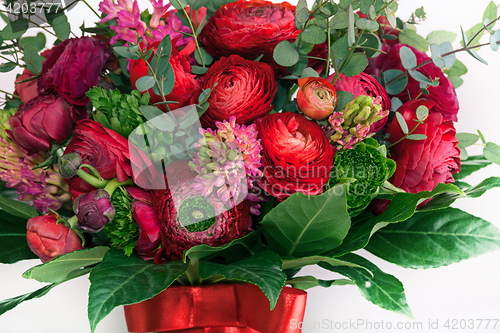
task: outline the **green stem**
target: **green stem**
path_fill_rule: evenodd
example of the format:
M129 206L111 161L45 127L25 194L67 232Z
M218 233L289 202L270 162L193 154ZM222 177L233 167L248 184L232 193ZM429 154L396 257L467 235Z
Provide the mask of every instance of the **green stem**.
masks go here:
M330 66L331 46L330 48L331 38L330 29L329 20L327 20L327 46L328 50L326 62L326 71L324 75L325 79L329 76Z
M179 0L176 0L179 6L182 8L184 15L186 18L188 22L193 35L197 50L198 53L202 63L202 67L204 67L206 66L201 52L201 47L200 47L197 39L196 30L194 27L191 19L184 7Z
M112 180L105 186L104 190L108 192L110 196L112 196L114 191L119 187L122 186L134 185L134 182L130 179L120 183L117 178L116 178Z
M98 178L98 179L103 180L99 173L92 165L86 164L82 164L80 167L80 169L85 167L85 168L89 169L92 174L93 175Z
M86 0L81 0L82 2L86 4L88 8L90 8L91 11L100 19L101 17L95 10L93 7L88 4Z
M400 139L397 141L393 143L386 147L389 148L397 144L405 139L415 131L420 124L421 123L417 123L417 125L408 133Z
M80 168L77 172L77 175L81 178L86 182L91 185L98 188L104 188L109 182L109 180L100 179L84 171L81 166Z
M6 93L4 94L10 95L14 98L18 98L20 97L12 93L7 92L3 90L0 90L1 93Z
M480 29L469 41L466 46L464 47L469 48L469 46L477 36L481 33L491 25L498 21L500 17L497 17L496 19L491 22L487 25Z
M72 216L71 218L67 219L67 223L68 223L71 229L75 229L77 224L78 220L76 215Z

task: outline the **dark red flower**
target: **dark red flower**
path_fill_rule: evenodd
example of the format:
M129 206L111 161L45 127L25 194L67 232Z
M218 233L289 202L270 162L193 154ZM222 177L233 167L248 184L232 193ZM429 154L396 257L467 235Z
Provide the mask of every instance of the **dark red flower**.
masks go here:
M37 216L29 219L27 223L27 241L30 248L44 263L50 260L56 256L65 254L74 251L82 249L82 245L81 240L77 234L71 229L67 227L62 223L56 223L58 218L55 213L51 213L41 216Z
M87 112L82 108L68 104L65 99L56 95L40 95L22 106L14 116L10 117L9 121L12 130L9 133L11 137L24 152L32 154L37 152L49 150L53 143L64 143L70 136L76 121L87 117Z
M373 102L382 106L382 111L390 110L391 106L391 101L384 87L372 76L362 72L362 73L352 77L348 77L343 74L340 75L334 84L335 89L338 91L346 91L353 94L355 98L361 95L367 95L375 98L380 96L380 99ZM388 118L385 117L370 126L370 133L377 133L386 123ZM326 79L331 82L336 74L334 74Z
M432 62L416 70L421 73L430 80L438 79L440 84L436 87L428 87L429 95L421 94L420 83L408 75L408 83L405 89L400 94L396 95L404 103L409 100L408 93L411 99L415 99L417 96L434 101L435 105L432 111L440 113L446 119L457 121L457 114L459 109L459 105L454 86L451 82L444 74L440 68ZM396 69L404 71L401 60L399 56L399 50L404 46L408 47L415 53L417 60L417 64L420 64L431 59L425 53L421 52L410 46L402 44L398 44L393 46L384 45L383 50L386 54L381 54L375 58L370 58L370 64L367 72L384 72L390 69Z
M15 81L16 94L18 95L21 100L23 104L25 104L34 98L38 96L38 91L37 78L26 82L22 82L26 80L32 79L34 75L25 68L23 72ZM21 81L22 83L17 83Z
M416 110L421 105L427 106L431 113L426 120L411 134L422 134L428 137L423 140L403 140L390 148L390 158L396 161L397 166L395 172L389 181L394 185L410 193L433 190L440 183L449 183L454 181L452 175L460 171L460 150L458 146L458 141L455 136L456 132L452 122L446 119L441 114L432 111L436 104L429 100L416 100L405 103L396 111L402 114L409 128L415 128ZM397 121L393 121L386 131L390 134L388 141L397 143L404 135Z
M283 40L294 42L300 32L295 25L295 7L286 2L278 4L262 0L249 1L242 0L235 2L229 3L222 6L212 15L207 23L203 28L199 36L199 40L210 54L216 58L227 57L233 54L237 54L252 61L263 54L261 61L269 64L277 69L282 68L275 63L273 57L274 48ZM315 46L309 55L324 58L327 52L326 43ZM311 67L318 63L318 60L310 60L309 65Z
M331 146L328 138L320 126L315 122L307 119L302 115L287 112L268 115L257 121L257 127L263 148L263 155L262 162L264 169L264 176L260 185L266 192L280 200L284 200L293 193L299 192L309 195L316 195L322 193L324 185L328 182L335 154L335 148Z
M167 101L173 101L179 103L169 104L169 108L172 110L188 105L193 95L198 89L200 87L200 83L196 80L196 75L191 74L191 68L189 56L180 54L174 49L172 49L172 54L169 62L173 69L175 77L175 84L172 92L165 97ZM133 88L136 89L136 81L140 78L148 75L148 68L144 60L140 59L138 60L132 60L130 63L130 80ZM154 104L159 102L163 102L162 97L154 93L152 88L148 90L151 97L150 102ZM166 107L163 105L158 106L163 110L166 111ZM156 43L152 45L156 49L159 43Z
M211 246L220 246L246 234L250 231L251 222L248 202L244 201L232 208L220 211L219 202L215 196L204 197L193 188L192 184L186 183L164 191L155 191L153 195L153 206L158 214L162 227L162 243L166 256L172 260L182 259L183 252L194 246L204 244Z
M133 174L130 158L131 153L139 155L133 159L135 163L149 163L147 158L141 151L129 151L129 145L128 140L112 130L106 128L101 124L95 121L89 120L81 120L75 128L74 135L67 147L64 154L75 152L79 154L84 164L88 164L94 167L100 174L102 178L108 180L117 178L119 182L123 182L134 175L134 181L139 177L148 177L147 173L139 175L139 172ZM77 176L65 180L67 181L74 199L81 194L89 192L96 189ZM149 169L139 166L134 166L139 170L144 171ZM139 178L140 184L148 184L148 181Z
M273 108L272 102L277 89L277 82L272 68L268 65L264 63L246 60L238 55L233 55L228 58L223 57L212 65L206 74L202 85L198 91L193 97L191 103L197 103L201 92L205 89L213 89L208 99L209 107L206 112L202 115L201 120L204 125L211 127L215 127L215 122L219 121L228 120L232 116L236 116L236 123L241 124L249 124L254 120L268 114Z
M104 42L95 39L91 37L81 37L68 39L53 48L50 54L43 63L42 69L38 83L40 93L45 93L49 91L55 91L67 100L70 104L83 105L88 104L89 98L85 95L89 89L98 85L99 79L102 71L111 52Z
M97 189L97 190L87 193L82 194L76 198L73 204L73 209L78 219L78 225L80 228L89 232L97 232L103 229L106 224L114 218L116 212L115 209L111 203L111 199L109 193L102 189Z
M133 200L131 208L134 219L139 227L139 238L135 246L135 250L143 259L148 260L153 259L161 246L161 223L155 210L153 209L151 200L152 196L150 192L145 191L140 188L130 186L125 188Z

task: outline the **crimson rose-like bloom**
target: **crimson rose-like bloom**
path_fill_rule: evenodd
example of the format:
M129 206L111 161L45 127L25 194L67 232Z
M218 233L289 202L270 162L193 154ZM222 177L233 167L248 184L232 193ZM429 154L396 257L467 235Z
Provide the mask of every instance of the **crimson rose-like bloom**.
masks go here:
M43 63L42 69L38 83L40 93L45 93L49 91L55 91L70 103L77 105L84 105L88 104L89 100L85 93L90 89L98 85L100 75L111 52L104 42L95 39L91 37L81 37L68 39L53 48L50 54Z
M179 54L174 48L169 61L175 75L175 84L171 93L165 96L167 101L174 101L179 103L169 104L169 108L172 110L188 105L193 94L197 91L201 84L196 79L196 75L191 74L191 67L188 56ZM130 80L133 88L137 90L136 81L140 78L148 75L148 68L144 60L140 59L136 60L132 60L130 64ZM151 97L150 101L152 104L164 101L161 97L153 92L152 88L148 90ZM166 112L166 107L162 105L157 106ZM154 43L155 47L160 43Z
M457 114L459 109L459 105L455 90L452 83L444 74L440 68L432 62L416 70L431 80L438 79L440 84L436 87L428 86L429 95L421 95L421 97L436 102L432 112L438 112L446 119L457 121ZM391 47L387 45L383 45L383 51L388 54L381 54L375 58L370 58L370 65L366 72L384 72L390 69L396 69L404 71L401 60L399 56L399 50L404 46L408 47L415 53L417 60L417 64L420 64L431 59L425 53L421 52L410 46L402 44L398 44ZM412 100L415 99L421 92L420 83L408 75L408 83L405 89L401 93L395 96L401 99L403 103L408 101L408 91Z
M123 182L133 175L130 159L129 145L127 139L110 129L106 128L101 124L92 120L81 120L74 129L74 135L72 139L65 150L64 155L74 152L78 153L82 159L83 163L93 166L100 174L102 178L107 180L117 178L119 182ZM95 188L77 176L67 179L65 179L69 186L73 198L77 198L80 194L87 193L95 189ZM140 158L134 158L134 162L147 161L147 156L140 156Z
M45 263L56 256L65 254L74 251L82 249L82 245L81 240L77 234L71 229L67 227L62 223L56 223L58 218L55 213L51 213L41 216L37 216L29 219L27 223L27 240L29 248Z
M286 2L278 4L263 0L249 1L242 0L221 6L211 17L200 33L199 39L209 53L216 58L227 57L233 54L237 54L251 61L262 55L262 62L268 63L274 67L280 68L273 60L273 54L275 46L285 39L293 43L301 31L295 27L295 7ZM324 57L327 51L326 44L323 43L314 47L309 56ZM309 63L310 68L319 61L315 60Z
M260 185L265 191L280 200L284 200L293 193L299 192L309 195L316 195L322 193L324 185L328 182L335 154L335 148L329 144L329 140L320 126L315 122L308 120L302 115L287 112L268 115L260 119L257 123L257 127L264 154L262 160L264 175Z
M460 171L460 164L458 142L455 136L456 132L452 122L446 119L439 113L432 113L435 102L428 100L416 100L405 103L396 111L402 114L409 128L415 127L416 109L422 105L427 107L431 112L424 124L420 124L412 134L422 134L428 137L423 140L403 140L390 148L390 158L396 161L397 166L395 172L389 181L394 185L408 192L413 193L424 191L431 191L440 183L449 183L454 181L452 175ZM393 121L386 131L390 134L388 141L397 143L404 135L397 121Z
M133 217L139 227L139 236L134 249L143 259L148 260L153 259L161 246L161 224L157 214L152 205L152 194L138 187L127 186L126 189L128 193L133 199L131 206Z
M233 55L228 58L223 57L212 65L206 74L202 85L197 93L193 97L191 103L197 103L199 96L204 89L213 88L208 101L210 106L202 116L201 121L208 126L215 127L215 122L220 121L227 120L232 116L236 116L236 123L241 124L250 124L252 121L265 115L271 111L273 107L272 102L277 89L277 82L272 68L268 65L264 63L246 60L238 55Z
M70 105L65 99L56 95L40 95L22 106L14 116L10 117L9 121L12 130L8 132L13 140L24 152L32 154L37 152L49 150L53 143L63 143L69 138L76 121L87 117L87 112L79 107Z
M251 223L249 212L250 207L246 201L241 202L237 206L230 208L219 213L219 200L214 195L204 196L194 189L191 183L187 183L162 191L155 191L153 195L153 206L159 216L162 226L162 243L166 256L172 260L178 260L182 258L184 251L194 246L204 244L214 247L226 244L239 237L243 236L249 232Z
M334 86L337 91L346 91L353 94L355 98L361 95L367 95L375 98L380 96L380 99L376 99L373 103L382 105L382 111L390 110L391 102L389 97L384 87L372 76L362 72L355 76L351 77L341 74L335 82ZM384 117L370 126L370 133L377 133L386 123L388 118ZM334 74L326 79L331 82L336 74Z

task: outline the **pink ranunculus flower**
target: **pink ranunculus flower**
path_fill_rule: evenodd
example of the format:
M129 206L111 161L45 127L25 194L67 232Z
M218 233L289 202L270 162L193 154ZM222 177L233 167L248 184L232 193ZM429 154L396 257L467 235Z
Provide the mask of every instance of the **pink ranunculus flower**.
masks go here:
M391 101L384 87L372 76L362 72L362 73L352 77L348 77L342 73L340 75L333 85L337 91L345 91L351 93L355 98L361 95L367 95L375 98L380 96L380 99L376 99L374 103L379 103L382 107L382 111L388 111L391 107ZM375 133L382 129L386 123L388 118L384 117L370 126L370 133ZM331 82L336 74L333 74L326 79Z

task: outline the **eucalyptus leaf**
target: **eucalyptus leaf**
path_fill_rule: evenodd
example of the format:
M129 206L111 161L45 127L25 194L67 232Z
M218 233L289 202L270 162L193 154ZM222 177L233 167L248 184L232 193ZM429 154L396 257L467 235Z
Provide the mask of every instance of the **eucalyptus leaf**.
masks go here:
M160 265L150 261L146 261L134 253L129 257L125 256L122 249L110 249L104 257L102 262L91 271L89 279L91 283L89 291L88 316L92 333L94 332L97 324L117 306L133 304L138 303L151 298L163 291L187 270L187 265L181 261L170 261Z
M335 111L339 111L345 108L346 105L354 99L354 95L352 93L345 91L340 91L340 90L336 92L337 94L337 106L335 109Z
M406 268L433 268L447 265L474 257L500 249L500 229L488 222L455 208L450 207L443 210L417 213L406 221L388 226L380 230L372 236L366 249L373 254L385 260Z
M148 90L154 86L156 82L154 77L150 76L143 76L138 79L135 84L136 84L137 90L144 92Z
M35 48L34 48L30 45L26 45L24 48L24 59L26 63L27 67L28 70L34 75L38 75L41 73L42 67L42 63L44 59L44 58L40 56Z
M333 29L344 29L348 27L349 23L349 16L348 12L344 11L340 11L334 15L330 21L330 27Z
M291 43L285 40L281 41L275 48L273 52L273 57L276 62L280 65L285 67L289 67L295 65L299 60L299 53Z
M417 59L414 53L409 47L404 46L402 47L401 47L399 51L399 56L401 60L402 64L402 66L407 70L409 70L417 66Z
M27 243L26 236L27 232L26 227L26 218L15 216L10 214L5 210L0 210L0 263L11 264L22 260L39 258L30 249Z
M342 73L349 77L352 77L357 75L361 73L368 65L368 60L365 54L361 53L354 53L347 61L347 63L342 71Z
M40 32L35 36L33 37L30 36L22 38L19 43L21 47L25 47L25 46L29 45L34 48L37 52L40 52L45 46L46 42L46 38L44 34Z
M399 35L399 39L400 43L412 46L418 50L422 52L427 52L429 45L428 41L419 35L414 31L409 29L404 29L406 30L401 31Z
M350 48L356 42L355 37L356 39L356 33L354 25L355 23L353 8L351 4L349 5L348 14L348 44Z
M456 39L457 35L456 33L445 31L439 30L441 31L434 31L428 34L426 38L429 44L437 44L439 45L444 42L449 42L451 43Z
M343 185L336 185L321 195L313 196L308 196L301 193L295 193L277 206L266 215L260 224L270 249L282 255L297 257L311 255L328 251L340 245L350 226L350 220L347 210L346 193Z
M500 165L500 146L492 142L487 142L486 145L483 150L483 153L485 157L486 158L493 163Z
M326 35L324 30L318 26L316 25L309 25L304 29L302 30L300 36L303 42L304 42L315 45L319 44L324 43L326 39Z
M282 263L279 255L271 251L265 251L239 261L225 265L204 260L200 260L199 265L199 274L204 279L214 276L220 275L229 280L236 280L257 285L270 301L270 309L273 310L275 306L286 280L286 276L282 271Z
M396 112L395 115L398 122L402 131L404 134L408 134L409 130L406 122L402 114L398 112Z
M366 267L369 271L363 269L350 267L334 266L323 263L319 264L323 268L338 273L347 277L355 283L361 292L362 296L374 304L384 309L395 312L413 320L413 315L407 303L403 285L398 279L393 276L382 271L375 265L364 258L353 254L348 254L340 258Z
M406 86L408 82L408 78L406 74L400 77L399 76L404 73L400 70L396 70L393 69L383 72L384 78L387 83L386 88L388 94L391 95L396 95L402 92ZM395 79L395 78L399 77L398 79L392 82L391 81Z
M456 137L459 141L459 143L458 143L460 148L465 148L470 146L474 144L479 140L479 136L475 134L469 133L458 133L457 132Z

